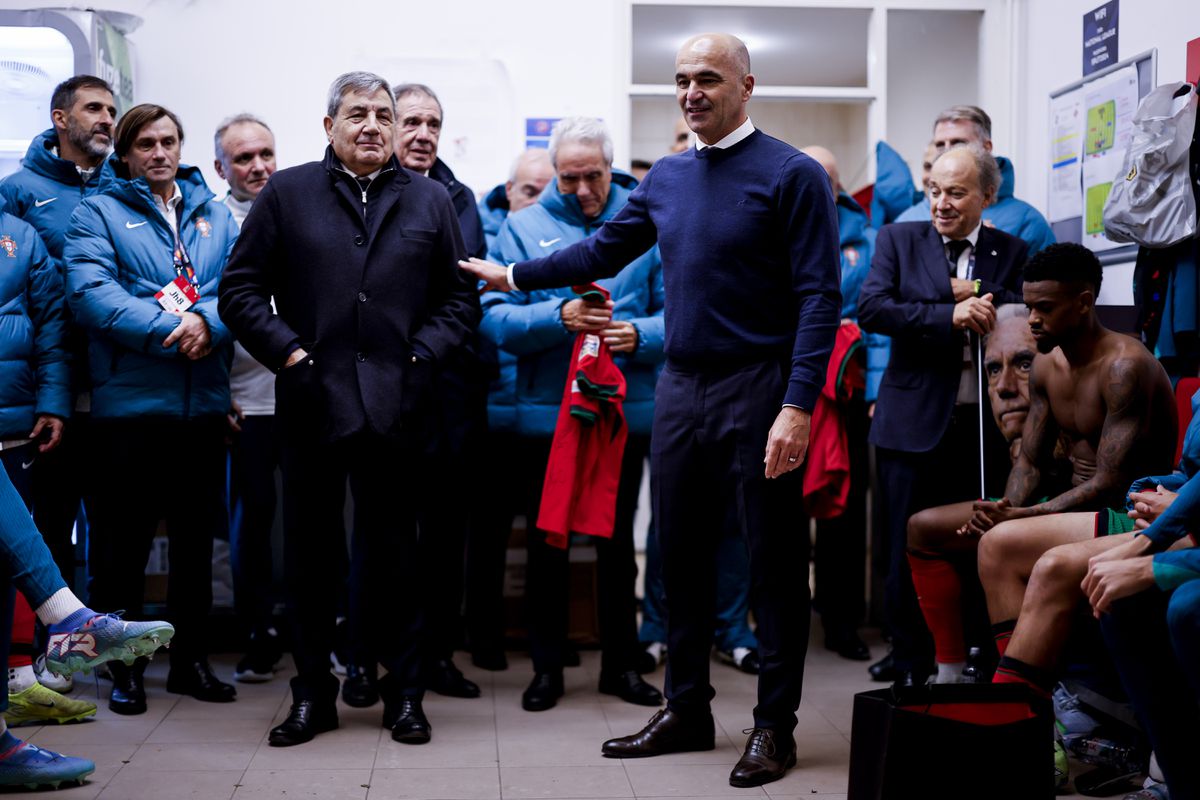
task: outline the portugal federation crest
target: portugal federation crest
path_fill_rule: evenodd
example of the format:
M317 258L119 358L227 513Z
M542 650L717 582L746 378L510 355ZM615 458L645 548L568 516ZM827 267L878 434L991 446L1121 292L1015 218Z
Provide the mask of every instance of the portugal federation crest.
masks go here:
M10 258L15 258L17 253L17 244L9 235L2 235L0 238L0 249Z
M212 231L211 223L205 217L198 217L195 224L197 230L200 234L202 238L209 238Z

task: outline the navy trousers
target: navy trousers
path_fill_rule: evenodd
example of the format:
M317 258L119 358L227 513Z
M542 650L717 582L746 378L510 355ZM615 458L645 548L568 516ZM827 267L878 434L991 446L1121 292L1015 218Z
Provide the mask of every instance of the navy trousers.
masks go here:
M802 523L802 474L799 469L771 481L765 478L764 456L769 430L780 411L785 388L786 363L764 362L724 371L690 371L669 363L658 380L651 450L654 512L662 557L668 626L666 691L670 708L682 714L708 713L714 693L708 677L716 600L716 551L728 527L744 539L749 553L751 606L756 618L761 667L754 725L789 735L794 729L801 695L810 621L808 530Z
M1195 756L1195 732L1200 726L1200 580L1182 585L1169 595L1155 588L1114 603L1111 612L1100 619L1104 636L1139 720L1148 734L1169 788L1171 800L1200 800L1200 767Z

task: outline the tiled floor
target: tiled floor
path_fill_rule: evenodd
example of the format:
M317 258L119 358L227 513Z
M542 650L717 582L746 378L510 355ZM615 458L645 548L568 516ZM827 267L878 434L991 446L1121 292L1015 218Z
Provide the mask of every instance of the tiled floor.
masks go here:
M585 652L583 667L567 670L567 695L554 710L536 714L521 711L518 697L532 675L527 657L513 654L507 672L489 673L474 669L461 653L457 662L485 690L482 699L458 700L429 695L424 705L433 727L433 741L424 747L395 744L379 724L381 707L363 710L339 707L341 727L303 746L283 749L267 747L266 731L285 716L289 703L285 671L269 684L239 685L239 701L221 706L165 693L166 659L157 659L146 674L151 710L141 717L119 717L106 710L108 684L101 681L96 721L67 726L17 729L17 733L43 746L96 760L97 770L85 785L56 792L52 797L121 800L196 798L200 800L261 799L392 800L428 798L441 800L737 797L845 799L846 795L852 695L870 687L864 665L839 659L813 643L806 672L805 699L798 716L799 768L764 789L737 790L727 785L728 772L740 754L754 701L754 678L713 662L718 742L716 751L621 762L600 757L600 743L608 737L636 732L654 711L595 693L599 666L597 653ZM234 657L215 657L214 663L222 677L231 677ZM95 697L96 684L81 681L74 694ZM649 678L661 687L662 670Z

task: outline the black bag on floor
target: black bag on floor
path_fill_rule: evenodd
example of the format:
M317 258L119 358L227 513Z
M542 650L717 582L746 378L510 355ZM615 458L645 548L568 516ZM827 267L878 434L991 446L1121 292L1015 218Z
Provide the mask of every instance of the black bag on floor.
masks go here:
M1053 763L1053 716L1051 703L1018 684L950 684L863 692L854 697L848 800L963 800L1051 800L1055 797Z

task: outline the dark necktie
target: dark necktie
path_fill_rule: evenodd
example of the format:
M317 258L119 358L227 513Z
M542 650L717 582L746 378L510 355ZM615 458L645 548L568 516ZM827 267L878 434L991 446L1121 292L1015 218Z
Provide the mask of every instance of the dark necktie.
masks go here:
M957 268L958 262L963 252L971 246L970 240L953 240L946 243L946 247L948 254L949 265L951 277L957 277Z

